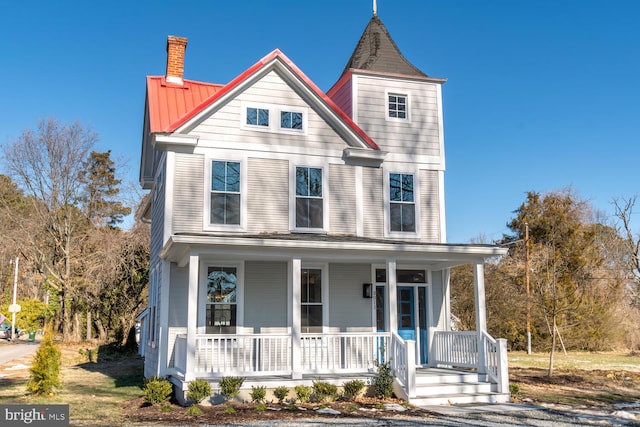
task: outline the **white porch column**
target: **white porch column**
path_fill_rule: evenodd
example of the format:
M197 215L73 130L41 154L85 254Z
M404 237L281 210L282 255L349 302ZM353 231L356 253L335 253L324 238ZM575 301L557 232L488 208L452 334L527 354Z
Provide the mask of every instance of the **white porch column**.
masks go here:
M483 332L486 332L486 306L485 295L484 272L484 260L480 260L474 264L474 279L475 301L477 335L478 361L478 373L485 373L485 368L486 364L483 343Z
M170 263L165 261L161 261L162 265L161 271L160 284L158 291L159 292L158 340L156 344L158 347L158 377L165 377L167 374L169 361L168 348L169 335L168 330L169 296L169 292L171 284L170 279Z
M199 254L192 253L189 258L189 269L187 305L187 336L185 372L185 383L195 379L195 361L196 343L197 325L198 303L199 261Z
M302 379L301 342L301 285L301 259L295 258L290 262L291 270L289 275L290 279L289 287L290 303L290 311L291 315L289 319L289 326L291 330L292 350L291 358L292 364L292 379Z
M398 330L397 305L397 283L396 264L396 260L387 260L387 280L388 284L387 288L388 292L387 298L388 302L388 323L390 332L397 334Z

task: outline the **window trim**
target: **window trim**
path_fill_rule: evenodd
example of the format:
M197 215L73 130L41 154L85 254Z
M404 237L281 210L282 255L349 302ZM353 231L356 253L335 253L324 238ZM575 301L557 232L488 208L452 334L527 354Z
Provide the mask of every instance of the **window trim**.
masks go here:
M300 301L300 316L299 323L302 334L310 334L327 333L329 326L329 273L328 271L329 267L327 263L301 263L300 270L300 276L302 280L302 269L316 269L321 271L321 291L322 319L321 332L302 332L302 318L302 298ZM296 285L300 287L300 296L302 296L302 281Z
M403 90L389 89L385 89L385 101L384 108L385 120L394 122L405 123L409 123L412 121L411 108L411 95L409 91ZM398 96L404 96L406 99L406 118L390 117L389 114L389 96L393 95Z
M315 164L307 162L299 163L290 162L289 179L289 214L290 222L289 226L291 232L310 233L316 233L320 234L325 233L329 230L329 202L328 179L328 164ZM296 203L297 199L296 190L296 172L298 167L313 168L322 170L322 186L323 190L322 194L323 218L322 228L314 228L296 227L296 220L297 208Z
M246 158L222 157L205 157L205 179L204 188L203 231L246 231L247 227L247 201L248 185L247 162ZM210 222L211 202L212 165L213 161L226 162L231 162L240 163L240 224L215 224Z
M394 238L420 238L420 195L419 170L397 169L384 169L384 200L385 204L384 223L384 227L385 237ZM393 231L391 229L391 211L390 188L390 174L399 174L412 175L413 177L414 196L415 220L415 231L411 232Z
M201 257L199 276L198 304L197 329L197 334L206 334L207 325L206 324L207 298L207 282L208 270L210 267L221 268L236 268L236 276L237 280L236 285L236 333L241 333L244 326L244 277L245 265L244 261L234 262L210 260L202 260Z

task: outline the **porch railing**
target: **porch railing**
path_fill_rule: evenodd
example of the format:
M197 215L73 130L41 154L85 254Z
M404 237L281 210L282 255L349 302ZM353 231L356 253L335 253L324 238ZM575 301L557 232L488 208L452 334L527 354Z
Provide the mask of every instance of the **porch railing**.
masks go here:
M483 330L479 336L477 331L435 331L433 343L434 364L477 369L478 373L486 373L491 380L498 385L498 391L502 393L508 392L508 379L507 350L506 339L495 339Z
M292 375L294 370L306 374L323 374L357 372L367 372L373 369L376 360L381 360L383 352L389 347L389 333L337 333L333 334L304 334L300 340L299 353L300 366L293 366L293 351L291 335L261 334L221 335L196 335L194 365L191 369L186 366L186 354L187 350L186 335L177 335L174 347L174 368L183 374L189 368L198 377L218 377L230 375L252 376L267 375Z

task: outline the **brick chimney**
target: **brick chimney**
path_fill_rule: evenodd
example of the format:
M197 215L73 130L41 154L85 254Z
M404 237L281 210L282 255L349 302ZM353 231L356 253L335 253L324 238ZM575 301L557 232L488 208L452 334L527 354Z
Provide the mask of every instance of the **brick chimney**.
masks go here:
M184 67L184 59L187 42L187 38L175 36L168 36L167 43L167 55L166 82L183 85Z

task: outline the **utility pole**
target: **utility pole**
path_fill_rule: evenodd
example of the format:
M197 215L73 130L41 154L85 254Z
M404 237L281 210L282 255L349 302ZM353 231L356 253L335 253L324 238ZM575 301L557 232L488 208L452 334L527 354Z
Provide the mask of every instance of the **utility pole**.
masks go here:
M17 287L18 267L19 257L16 257L15 262L14 276L13 293L13 298L12 300L13 304L12 311L11 338L12 342L15 338L15 334L16 312L16 306L17 308L16 301Z
M530 278L529 255L529 230L528 223L525 223L525 273L526 295L526 323L527 345L527 354L531 355L531 337L530 314L531 309L530 292Z

